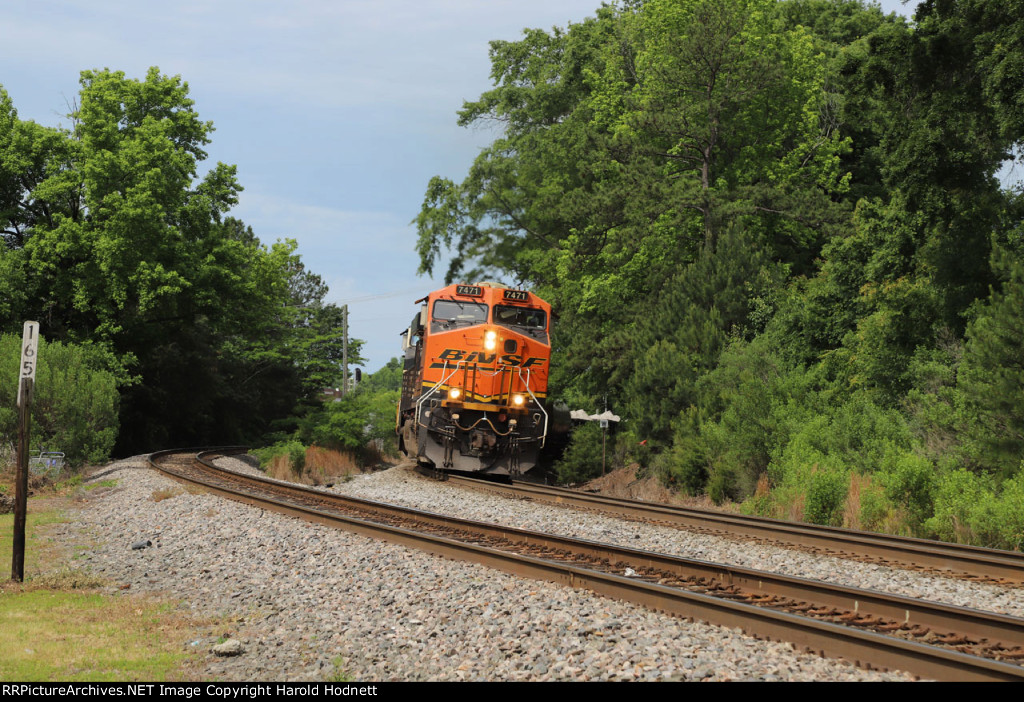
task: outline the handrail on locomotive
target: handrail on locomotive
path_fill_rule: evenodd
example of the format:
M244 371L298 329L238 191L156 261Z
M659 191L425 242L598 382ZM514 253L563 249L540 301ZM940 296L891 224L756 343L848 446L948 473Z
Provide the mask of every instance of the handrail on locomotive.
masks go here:
M471 285L457 284L435 291L416 303L424 303L403 335L405 359L401 397L396 425L401 450L422 464L442 469L502 475L521 475L534 470L554 426L547 391L550 356L550 305L533 293L487 282Z

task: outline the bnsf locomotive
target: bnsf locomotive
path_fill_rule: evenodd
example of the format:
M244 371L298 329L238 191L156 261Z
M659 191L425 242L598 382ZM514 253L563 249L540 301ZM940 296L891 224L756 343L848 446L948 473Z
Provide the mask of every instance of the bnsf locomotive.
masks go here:
M550 356L550 305L530 292L490 283L450 285L416 302L424 303L403 336L404 362L402 393L396 422L400 448L406 455L437 469L513 476L523 474L535 467L553 424L546 401Z

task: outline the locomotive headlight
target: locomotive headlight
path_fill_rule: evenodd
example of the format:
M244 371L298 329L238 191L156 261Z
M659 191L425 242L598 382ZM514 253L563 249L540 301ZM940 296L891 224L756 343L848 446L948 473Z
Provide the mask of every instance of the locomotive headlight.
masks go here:
M484 336L484 345L486 350L494 350L497 345L497 333L492 330L488 330Z
M516 407L523 407L525 403L525 396L518 394L514 394L512 397L512 404Z
M461 390L458 388L450 388L448 392L448 396L450 400L458 400L461 395Z

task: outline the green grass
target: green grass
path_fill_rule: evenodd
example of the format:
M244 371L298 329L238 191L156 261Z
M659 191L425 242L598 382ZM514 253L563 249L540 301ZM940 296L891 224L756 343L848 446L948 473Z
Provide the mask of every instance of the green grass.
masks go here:
M169 628L173 629L176 618L168 610L167 605L125 597L111 597L89 592L42 590L20 590L0 593L0 648L5 652L0 661L0 679L18 681L127 681L144 680L163 681L180 678L179 670L186 657L180 646L168 645L161 634Z
M46 541L44 527L63 520L60 510L35 512L30 499L26 533L25 584L9 582L14 515L0 515L0 652L0 681L163 681L184 679L191 656L183 643L194 635L197 624L174 612L174 604L136 596L103 594L96 589L103 581L69 565L66 557Z
M91 491L101 487L113 487L117 485L117 480L111 479L102 480L92 483L87 484L83 487L87 491Z
M35 513L30 508L26 520L25 574L40 570L41 559L46 560L52 555L42 546L42 540L38 538L38 530L42 527L62 521L62 517L59 511L53 510ZM10 514L0 515L0 574L3 580L9 578L11 573L13 527L14 515Z

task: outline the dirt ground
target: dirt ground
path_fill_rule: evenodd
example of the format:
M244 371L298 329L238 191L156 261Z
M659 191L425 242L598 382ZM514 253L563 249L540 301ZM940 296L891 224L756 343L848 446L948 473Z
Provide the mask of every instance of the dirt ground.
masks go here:
M714 504L706 497L692 497L674 493L660 483L656 477L636 478L638 466L634 465L612 471L601 477L577 487L581 490L614 497L619 497L680 506L706 508L715 508Z

